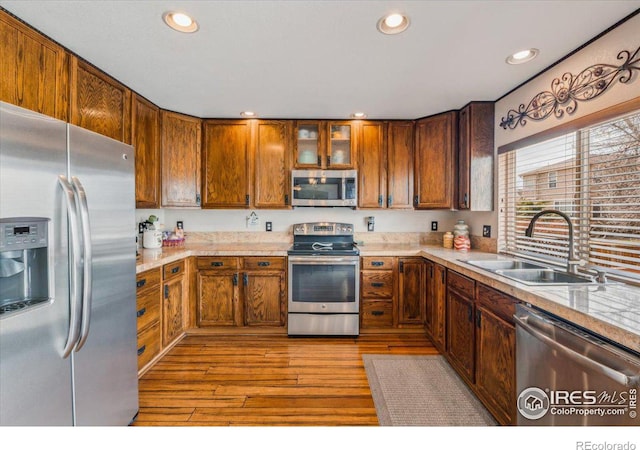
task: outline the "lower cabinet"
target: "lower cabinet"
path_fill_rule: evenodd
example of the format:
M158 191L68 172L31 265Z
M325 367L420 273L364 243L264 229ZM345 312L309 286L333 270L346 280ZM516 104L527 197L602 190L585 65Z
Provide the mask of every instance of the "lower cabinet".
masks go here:
M173 341L182 335L184 331L184 317L185 301L187 300L186 277L186 260L182 260L163 266L163 288L162 329L162 343L163 347L170 345Z
M152 359L160 353L161 347L161 298L162 272L161 268L156 268L137 274L136 280L137 290L136 294L137 298L137 337L138 371L142 370Z
M184 333L188 306L189 291L188 284L187 263L184 259L137 274L136 280L137 286L137 314L138 362L139 375L143 373L152 361L166 349L177 341Z
M396 273L395 275L396 257L361 257L360 289L361 302L360 321L360 327L364 329L392 328L397 321L396 315L394 314L396 302L395 287Z
M474 340L474 299L475 281L449 270L446 300L447 333L446 352L451 363L461 376L470 383L474 383L475 377L475 371L474 359L475 355Z
M284 257L197 257L197 325L201 327L228 326L284 326L286 315L286 273Z
M512 318L517 300L507 295L451 270L447 270L447 293L446 350L445 355L452 366L467 383L500 424L507 425L515 424L516 419L515 326Z
M425 302L425 267L423 258L419 257L402 257L398 259L398 322L399 326L408 325L415 325L424 326L426 305Z
M427 260L425 261L426 293L426 300L425 331L430 338L437 349L443 353L446 351L445 346L446 338L445 334L446 326L445 320L446 314L446 268L439 264Z

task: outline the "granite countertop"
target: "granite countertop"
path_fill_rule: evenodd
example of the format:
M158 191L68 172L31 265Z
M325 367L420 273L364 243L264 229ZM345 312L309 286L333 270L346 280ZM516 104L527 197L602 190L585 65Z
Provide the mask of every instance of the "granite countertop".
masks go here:
M421 256L433 261L532 305L540 308L621 344L640 353L640 287L616 283L588 286L530 286L507 279L501 276L465 263L467 259L496 258L495 254L473 250L466 252L451 250L434 245L402 244L364 244L359 247L361 256ZM143 249L136 265L138 273L189 256L286 256L290 243L230 243L192 244L179 248Z

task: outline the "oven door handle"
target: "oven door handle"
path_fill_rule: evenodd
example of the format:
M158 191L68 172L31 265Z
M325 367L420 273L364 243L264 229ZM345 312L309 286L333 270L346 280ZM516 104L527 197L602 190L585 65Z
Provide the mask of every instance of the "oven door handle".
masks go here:
M343 265L356 265L358 262L358 258L353 259L336 257L289 257L289 262L292 263L298 264L302 263L311 265L334 265L338 264Z

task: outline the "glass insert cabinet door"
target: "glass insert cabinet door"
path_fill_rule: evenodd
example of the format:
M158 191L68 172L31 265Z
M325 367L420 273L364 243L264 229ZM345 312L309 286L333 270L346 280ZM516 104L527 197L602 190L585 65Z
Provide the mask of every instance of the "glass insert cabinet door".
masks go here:
M339 166L343 165L350 166L352 162L352 153L351 149L352 137L352 124L338 124L332 123L329 125L330 137L330 145L327 166Z
M320 135L321 131L319 123L299 123L297 129L297 166L308 167L308 166L319 167L322 165L320 144L322 141Z
M355 125L347 121L338 122L332 121L298 121L295 131L296 153L295 167L300 168L338 168L343 169L352 168L354 157L353 147L354 143Z

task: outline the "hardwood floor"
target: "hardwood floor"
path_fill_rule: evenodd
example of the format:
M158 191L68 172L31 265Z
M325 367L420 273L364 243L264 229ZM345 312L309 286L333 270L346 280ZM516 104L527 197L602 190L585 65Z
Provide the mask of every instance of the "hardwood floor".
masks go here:
M376 414L361 356L365 354L439 354L423 333L391 334L362 335L357 338L291 338L280 335L189 335L182 340L139 380L140 411L135 426L313 426L351 426L378 425Z

